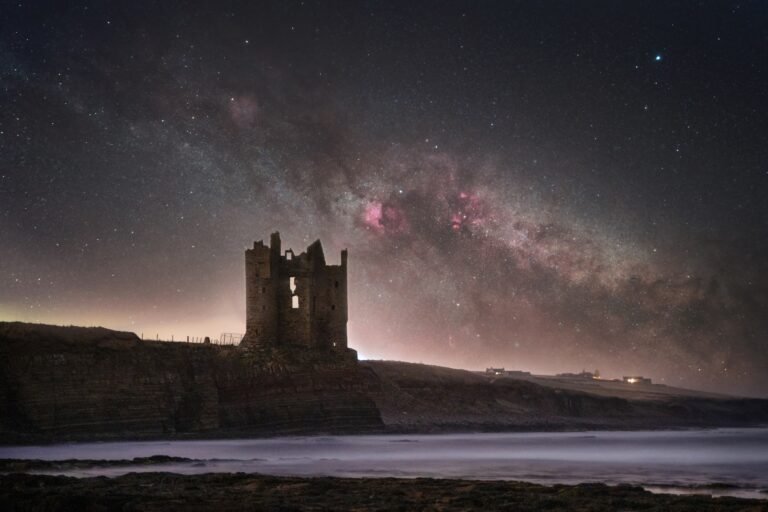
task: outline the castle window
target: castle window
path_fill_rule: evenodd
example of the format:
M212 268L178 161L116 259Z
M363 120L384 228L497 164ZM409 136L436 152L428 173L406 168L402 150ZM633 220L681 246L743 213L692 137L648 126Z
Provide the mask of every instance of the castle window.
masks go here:
M299 309L299 298L297 295L293 295L295 296L292 296L292 309Z
M291 261L293 257L293 253L292 250L288 249L290 250L286 250L285 255L285 257L287 261Z
M333 310L335 310L335 305L332 305L331 308Z
M335 288L338 288L339 286L339 281L335 281L335 285L334 283Z
M263 286L261 290L262 294L266 293L266 288L264 287Z
M296 287L296 278L294 277L290 277L289 280L289 284L291 292L291 293L295 293Z
M262 305L262 311L265 311L266 310L266 306L264 305Z

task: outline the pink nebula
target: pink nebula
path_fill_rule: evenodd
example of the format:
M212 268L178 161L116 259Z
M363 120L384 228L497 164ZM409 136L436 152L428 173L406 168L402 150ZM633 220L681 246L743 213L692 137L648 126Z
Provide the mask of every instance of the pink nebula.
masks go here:
M383 203L378 201L371 201L365 207L362 219L364 226L374 232L381 234L385 233L390 234L400 234L404 233L408 230L409 226L404 210L396 205Z

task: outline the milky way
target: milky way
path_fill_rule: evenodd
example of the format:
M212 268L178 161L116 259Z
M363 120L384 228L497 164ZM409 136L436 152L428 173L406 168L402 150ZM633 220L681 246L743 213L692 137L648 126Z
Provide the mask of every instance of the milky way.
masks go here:
M3 4L0 37L0 319L108 326L166 339L244 331L243 248L279 229L285 246L300 250L319 237L332 263L344 247L350 250L350 344L365 357L409 360L478 370L491 365L548 373L599 369L606 376L641 374L667 384L765 396L768 389L768 253L766 249L768 177L765 8L759 4L679 5L603 2L577 8L566 3L449 2L390 5L371 2L326 5L285 1L232 3L225 6L143 2L109 7L101 3Z

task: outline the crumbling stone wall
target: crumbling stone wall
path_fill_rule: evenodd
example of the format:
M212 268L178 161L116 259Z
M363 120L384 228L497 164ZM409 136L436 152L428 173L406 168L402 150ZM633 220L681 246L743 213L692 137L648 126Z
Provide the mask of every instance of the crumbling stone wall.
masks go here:
M290 249L282 253L279 233L272 233L269 248L261 241L255 242L253 248L246 250L246 295L247 307L246 334L242 343L246 346L272 346L295 345L313 348L325 348L345 351L347 347L347 251L341 251L341 265L327 265L320 240L315 241L306 251L296 256Z

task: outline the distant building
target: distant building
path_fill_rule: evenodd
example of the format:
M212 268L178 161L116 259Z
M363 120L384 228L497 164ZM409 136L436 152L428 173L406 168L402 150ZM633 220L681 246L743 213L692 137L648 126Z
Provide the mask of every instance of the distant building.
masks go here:
M633 384L652 384L652 380L650 378L646 378L642 376L624 376L622 379L623 382Z
M530 377L531 373L526 371L516 370L507 370L504 368L486 368L485 372L476 372L481 374L483 373L488 376L502 376L519 378Z
M579 373L563 373L555 375L558 377L566 378L589 379L600 379L599 372L595 373L583 371Z

